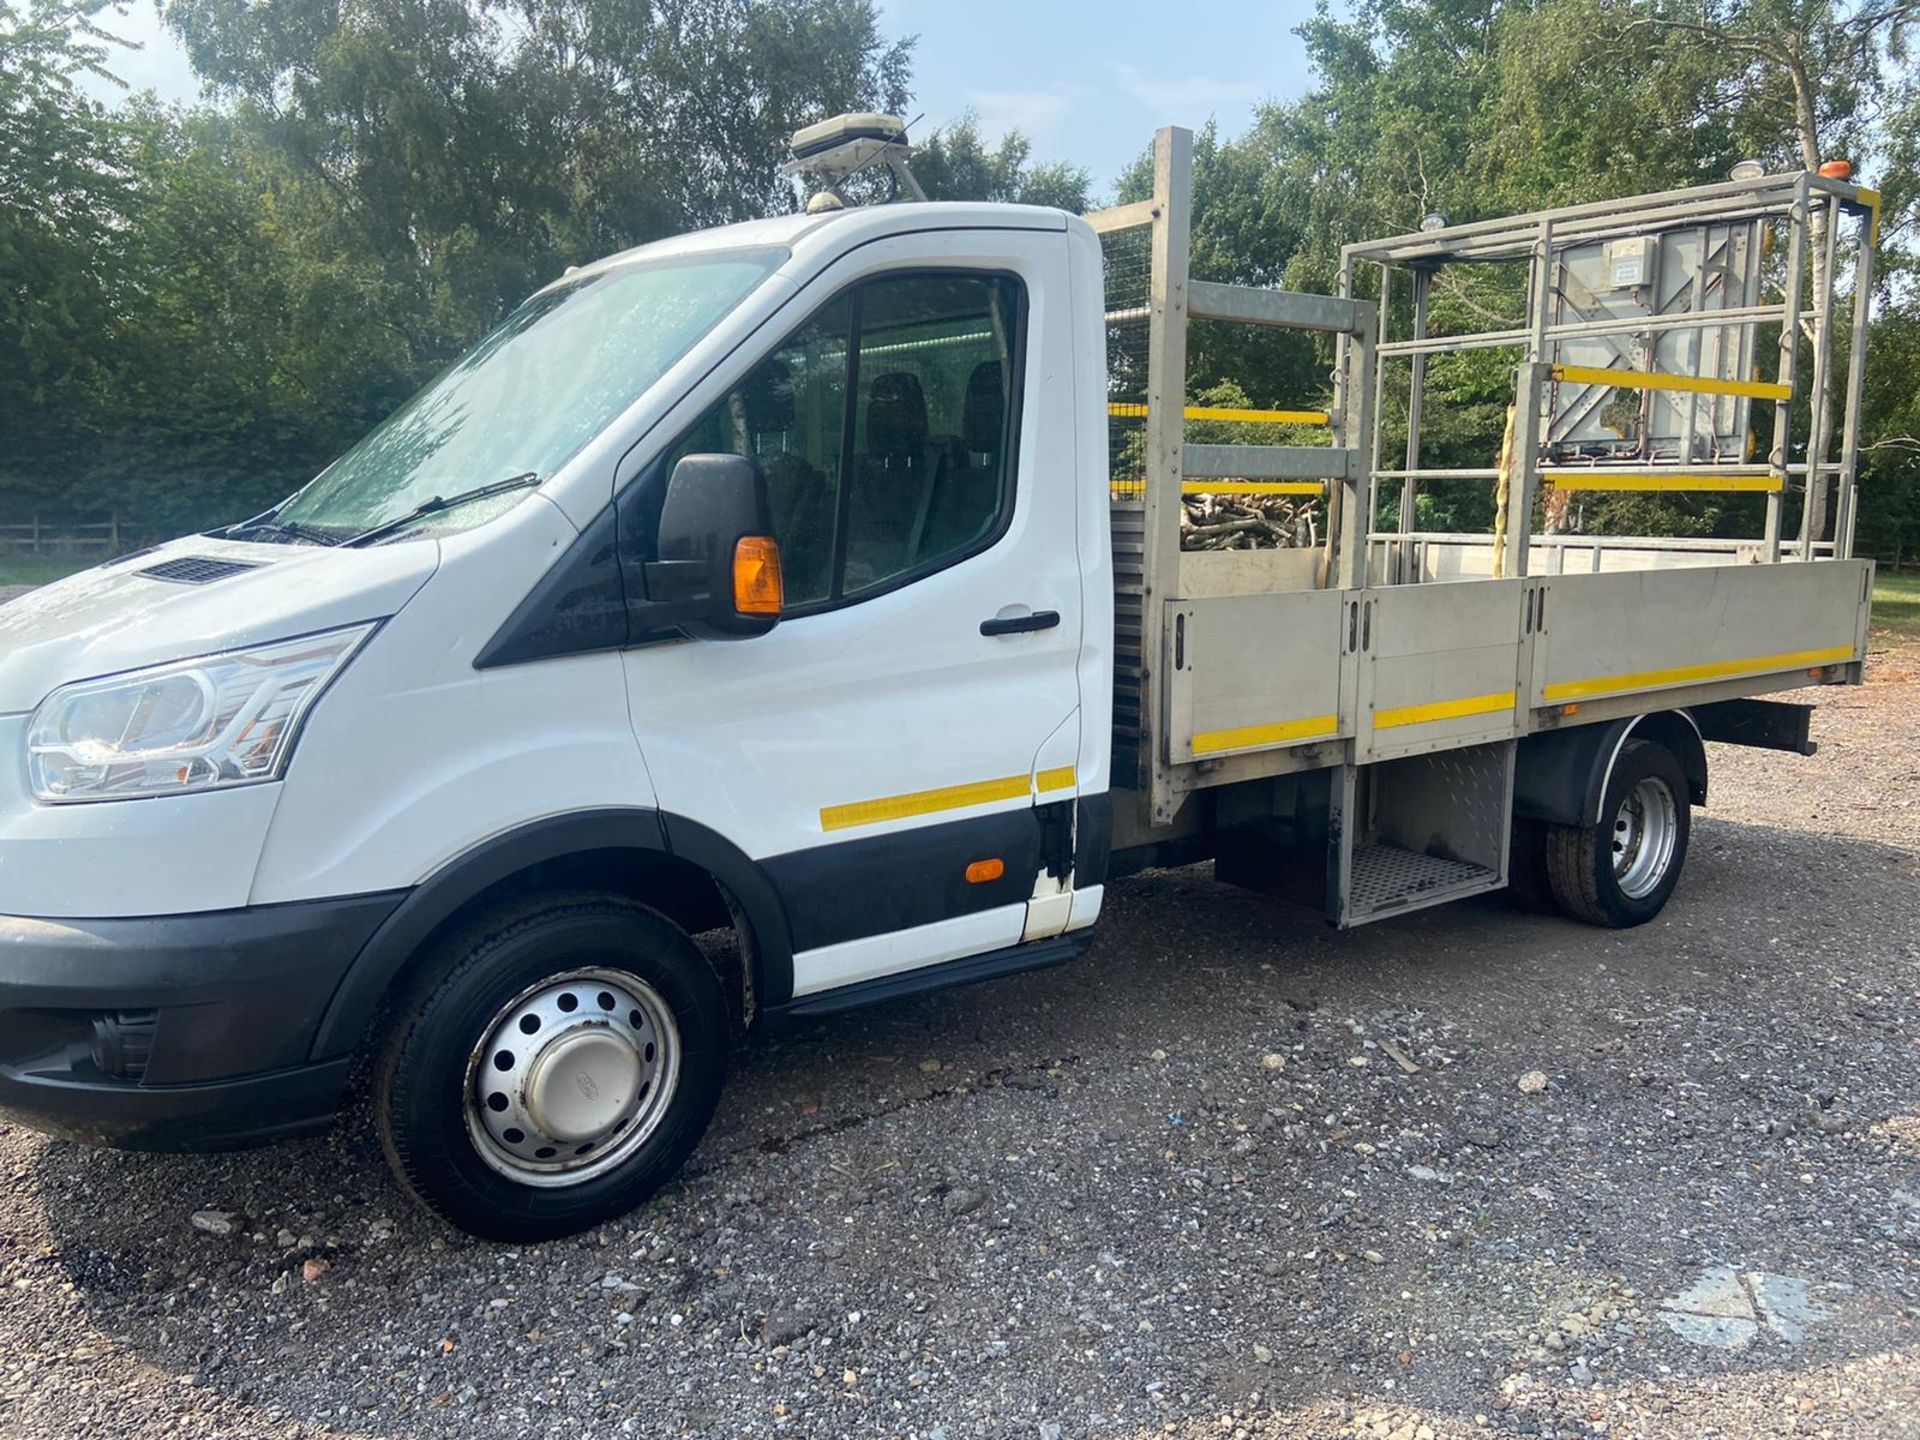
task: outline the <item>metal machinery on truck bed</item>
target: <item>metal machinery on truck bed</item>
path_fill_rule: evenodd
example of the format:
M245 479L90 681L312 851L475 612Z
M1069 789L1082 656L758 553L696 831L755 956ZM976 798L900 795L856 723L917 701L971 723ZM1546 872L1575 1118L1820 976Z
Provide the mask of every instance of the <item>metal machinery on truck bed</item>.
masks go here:
M1858 421L1878 195L1840 179L1789 173L1427 231L1345 247L1338 297L1259 290L1190 278L1191 135L1164 129L1155 140L1153 198L1090 216L1106 255L1117 608L1114 759L1116 848L1137 850L1199 829L1210 833L1222 877L1319 898L1344 926L1506 885L1518 767L1526 814L1527 765L1548 735L1630 717L1679 713L1696 737L1804 748L1805 710L1755 707L1743 698L1818 683L1858 683L1867 640L1871 563L1852 559ZM1196 319L1320 332L1337 340L1330 411L1217 411L1187 406L1187 329ZM1421 407L1430 356L1491 347L1517 358L1506 464L1446 469L1422 461ZM1565 527L1573 498L1593 491L1752 492L1766 497L1762 532L1744 540L1598 536ZM1181 549L1182 493L1326 495L1324 548L1208 553ZM1525 266L1524 324L1467 333L1430 334L1430 291L1458 266ZM1415 528L1421 486L1467 479L1501 487L1505 523L1492 534L1426 533ZM1192 444L1188 422L1225 420L1325 428L1326 445ZM1405 460L1382 453L1388 382L1404 384ZM1752 402L1771 407L1771 453L1749 459ZM1412 281L1411 335L1389 336L1397 281ZM1851 324L1835 323L1835 271L1852 262ZM1384 500L1398 494L1398 528L1377 527ZM1375 299L1355 298L1356 275L1377 272ZM1324 852L1325 879L1289 864ZM1786 533L1792 496L1802 497L1795 536ZM1551 522L1535 530L1537 497Z

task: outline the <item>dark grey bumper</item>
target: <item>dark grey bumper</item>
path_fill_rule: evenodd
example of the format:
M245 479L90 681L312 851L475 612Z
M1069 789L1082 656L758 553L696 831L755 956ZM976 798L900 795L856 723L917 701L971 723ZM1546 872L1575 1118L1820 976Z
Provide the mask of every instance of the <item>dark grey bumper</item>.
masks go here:
M50 920L0 916L0 1114L37 1129L94 1143L153 1149L213 1148L254 1143L326 1124L339 1103L353 1059L347 1055L316 1064L309 1059L317 1025L350 965L403 896L396 893L175 917L99 920Z

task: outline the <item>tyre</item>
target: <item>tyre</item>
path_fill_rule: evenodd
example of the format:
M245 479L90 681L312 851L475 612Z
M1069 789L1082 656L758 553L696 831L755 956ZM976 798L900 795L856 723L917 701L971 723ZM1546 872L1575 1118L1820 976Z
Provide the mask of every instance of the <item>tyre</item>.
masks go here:
M724 1076L730 1024L721 983L688 937L660 914L617 896L584 894L544 897L503 910L447 939L401 1007L374 1070L373 1105L380 1138L393 1170L416 1199L454 1225L482 1238L514 1242L545 1240L591 1227L641 1204L675 1174L702 1136L714 1113Z
M1557 905L1571 918L1610 928L1625 928L1645 923L1661 913L1680 877L1690 838L1690 791L1681 763L1667 748L1651 742L1629 741L1617 758L1603 795L1600 823L1590 826L1548 826L1546 840L1548 882Z

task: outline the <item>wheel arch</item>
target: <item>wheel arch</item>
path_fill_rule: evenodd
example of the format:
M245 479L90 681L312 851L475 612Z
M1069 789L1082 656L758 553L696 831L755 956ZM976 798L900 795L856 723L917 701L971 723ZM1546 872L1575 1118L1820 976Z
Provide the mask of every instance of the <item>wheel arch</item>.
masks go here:
M758 864L722 836L699 823L648 809L605 809L550 817L492 837L451 860L412 890L366 943L334 992L315 1032L311 1055L316 1061L355 1053L373 1030L387 997L435 939L483 908L533 890L605 889L653 906L688 933L733 927L740 940L740 973L730 978L745 1014L791 996L793 955L785 910Z
M1686 710L1674 710L1529 736L1519 742L1515 773L1514 812L1518 817L1581 827L1600 823L1604 795L1618 758L1630 739L1651 740L1673 752L1687 778L1690 803L1704 806L1708 790L1707 760L1699 725Z

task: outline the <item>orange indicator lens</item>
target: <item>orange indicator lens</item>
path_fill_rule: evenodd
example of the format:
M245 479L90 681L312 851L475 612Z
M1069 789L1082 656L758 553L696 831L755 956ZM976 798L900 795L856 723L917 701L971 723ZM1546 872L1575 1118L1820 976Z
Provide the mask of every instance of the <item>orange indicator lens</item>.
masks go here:
M745 536L737 542L734 560L735 611L744 615L779 615L783 603L783 583L781 559L777 541L771 536Z

